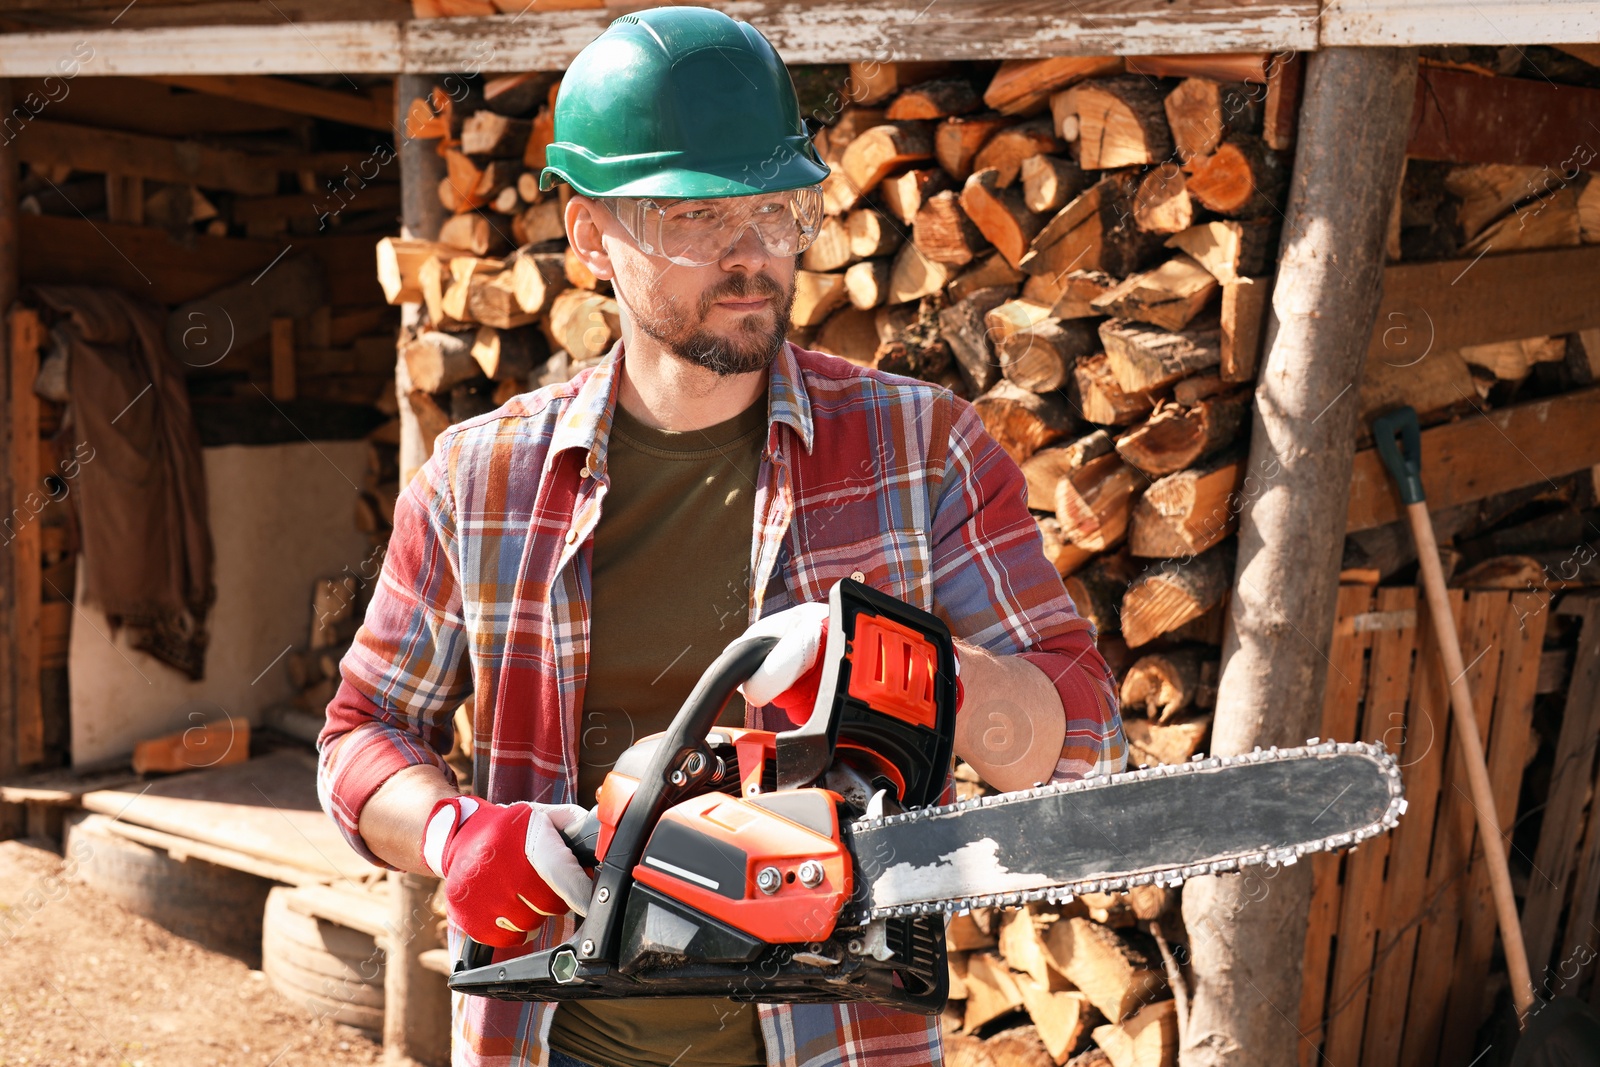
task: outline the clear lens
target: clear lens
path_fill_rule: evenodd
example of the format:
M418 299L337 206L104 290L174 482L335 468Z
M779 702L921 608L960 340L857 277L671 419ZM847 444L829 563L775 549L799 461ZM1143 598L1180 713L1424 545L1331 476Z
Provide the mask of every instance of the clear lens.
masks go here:
M741 239L746 229L753 228L769 254L782 257L796 256L814 241L824 215L820 186L752 196L667 201L621 198L613 201L613 213L644 251L683 265L704 266L719 261Z

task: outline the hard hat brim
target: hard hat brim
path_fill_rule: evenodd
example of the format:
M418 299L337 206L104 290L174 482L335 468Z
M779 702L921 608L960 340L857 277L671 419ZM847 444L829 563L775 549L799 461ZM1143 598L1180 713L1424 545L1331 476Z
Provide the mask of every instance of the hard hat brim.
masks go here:
M540 176L540 190L549 190L556 181L565 181L576 192L589 197L641 197L687 199L745 196L807 187L821 183L831 173L828 166L802 150L783 150L762 163L729 160L724 167L712 161L701 161L694 167L677 165L679 153L662 153L653 157L612 160L595 159L576 146L554 143L547 147L547 164ZM617 180L604 185L574 180L574 172L592 176L605 175L609 170Z

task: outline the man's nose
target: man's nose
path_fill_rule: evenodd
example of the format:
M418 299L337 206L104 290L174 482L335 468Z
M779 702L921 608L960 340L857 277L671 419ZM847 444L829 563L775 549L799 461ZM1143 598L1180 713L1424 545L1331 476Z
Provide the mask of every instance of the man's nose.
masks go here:
M731 246L721 259L720 264L726 270L742 270L749 273L758 273L772 257L761 240L758 230L752 222L744 226Z

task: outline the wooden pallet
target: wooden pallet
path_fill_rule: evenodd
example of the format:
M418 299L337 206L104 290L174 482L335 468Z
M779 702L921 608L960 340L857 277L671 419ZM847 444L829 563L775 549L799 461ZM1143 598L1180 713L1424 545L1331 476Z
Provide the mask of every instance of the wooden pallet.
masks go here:
M1402 761L1408 809L1396 830L1341 856L1316 856L1299 1023L1301 1065L1333 1062L1344 1067L1428 1067L1466 1063L1479 1025L1487 1013L1486 980L1496 936L1493 905L1464 772L1455 753L1447 689L1426 610L1415 589L1345 586L1340 589L1321 736L1339 740L1380 740ZM1503 832L1512 826L1530 732L1532 706L1549 606L1549 594L1500 591L1451 592Z

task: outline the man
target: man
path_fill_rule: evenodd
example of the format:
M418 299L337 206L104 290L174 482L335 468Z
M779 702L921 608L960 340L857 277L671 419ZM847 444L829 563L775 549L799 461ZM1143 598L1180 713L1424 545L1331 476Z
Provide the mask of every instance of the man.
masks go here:
M1042 551L1020 473L966 405L938 386L866 370L785 343L798 254L814 237L822 214L818 185L827 172L808 140L787 72L770 44L750 26L708 9L675 7L622 16L575 59L564 79L542 183L573 186L564 221L573 251L596 277L611 281L623 312L623 338L596 368L448 430L398 503L389 553L322 737L321 795L351 844L376 863L444 878L453 928L512 954L547 947L571 935L589 883L556 832L579 814L621 749L666 725L713 656L750 625L781 639L723 721L780 729L815 677L827 589L846 575L942 616L957 637L964 692L955 751L1003 790L1122 768L1123 742L1110 673ZM458 997L454 1005L456 1062L596 1067L922 1065L941 1060L936 1021L864 1005L744 1005L718 998L522 1004ZM451 713L475 694L475 798L459 798L441 755L452 743Z

